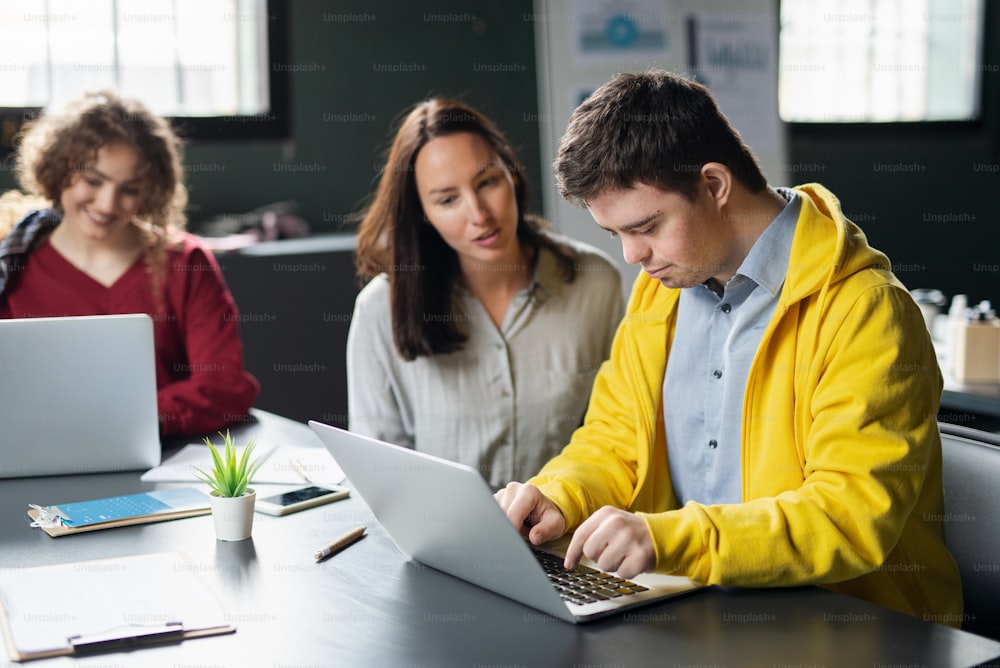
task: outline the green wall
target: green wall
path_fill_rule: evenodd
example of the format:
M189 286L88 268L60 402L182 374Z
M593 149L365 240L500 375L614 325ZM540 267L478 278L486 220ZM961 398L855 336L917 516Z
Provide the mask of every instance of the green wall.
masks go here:
M531 11L531 0L484 3L473 11L463 2L375 2L303 0L290 3L291 18L290 59L293 138L290 142L235 146L206 143L191 146L187 154L194 170L190 175L195 219L221 212L242 212L274 200L295 199L303 215L319 231L342 230L372 190L395 122L406 108L431 94L459 97L491 117L508 136L528 170L535 203L540 203L537 101L533 24L523 16Z
M406 108L431 94L458 97L491 117L507 135L527 169L533 210L541 207L537 115L537 85L531 0L507 0L501 3L477 3L473 10L467 2L431 0L417 2L344 0L340 1L298 0L288 3L290 18L289 57L284 66L290 74L293 136L286 142L269 141L236 143L202 141L189 143L185 152L191 199L190 218L193 223L220 213L241 213L273 201L296 200L302 213L318 232L342 230L371 191L395 121ZM9 166L0 166L0 191L15 186Z

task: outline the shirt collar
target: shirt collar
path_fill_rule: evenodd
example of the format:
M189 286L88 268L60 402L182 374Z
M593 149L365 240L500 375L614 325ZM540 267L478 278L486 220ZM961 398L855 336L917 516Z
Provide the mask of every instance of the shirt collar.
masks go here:
M539 304L544 302L557 290L559 285L564 282L562 271L555 253L545 245L539 245L537 251L538 255L534 265L531 279L527 287L516 296L514 300L531 297ZM470 298L470 294L457 280L454 285L454 289L460 294Z
M785 207L768 226L756 241L734 276L743 276L765 289L773 296L778 295L787 274L792 241L801 206L801 199L793 189L779 188L776 190L788 201Z
M544 245L540 245L532 279L529 289L534 298L540 302L544 302L549 296L555 292L559 284L564 282L557 258L553 251Z

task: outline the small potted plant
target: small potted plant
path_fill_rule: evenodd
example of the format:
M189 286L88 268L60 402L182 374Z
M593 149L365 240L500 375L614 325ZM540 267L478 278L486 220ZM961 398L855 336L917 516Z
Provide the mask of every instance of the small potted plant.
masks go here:
M221 454L207 437L203 440L210 449L215 468L207 472L195 467L195 474L211 488L210 501L217 540L236 541L247 539L251 536L256 494L248 485L263 461L251 457L256 444L253 438L249 441L241 456L237 457L236 447L228 431L224 434L220 433L225 445Z

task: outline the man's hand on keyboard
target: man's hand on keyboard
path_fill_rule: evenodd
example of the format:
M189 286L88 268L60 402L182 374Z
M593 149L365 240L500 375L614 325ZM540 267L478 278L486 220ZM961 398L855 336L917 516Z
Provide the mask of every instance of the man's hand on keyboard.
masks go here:
M565 519L560 510L535 486L515 482L511 482L504 488L495 493L494 497L512 523L534 546L562 536L566 529Z
M645 521L641 516L606 505L594 513L576 529L566 553L565 567L572 569L578 565L582 555L586 555L605 571L617 574L620 578L630 579L655 567L655 548Z

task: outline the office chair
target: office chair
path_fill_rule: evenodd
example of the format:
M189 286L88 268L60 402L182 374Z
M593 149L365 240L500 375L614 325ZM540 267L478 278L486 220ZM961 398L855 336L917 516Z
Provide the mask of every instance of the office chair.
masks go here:
M965 609L964 630L1000 640L1000 435L952 424L940 423L942 439L946 542L960 569Z

